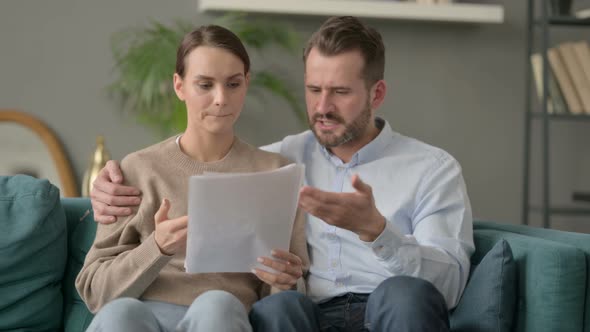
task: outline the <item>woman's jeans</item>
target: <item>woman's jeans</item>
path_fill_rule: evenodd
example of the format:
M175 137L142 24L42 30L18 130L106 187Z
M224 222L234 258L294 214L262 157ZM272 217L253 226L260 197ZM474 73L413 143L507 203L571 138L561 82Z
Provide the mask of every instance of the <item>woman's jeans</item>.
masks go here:
M215 290L206 292L196 298L189 307L154 301L142 301L132 298L122 298L114 300L103 307L96 315L87 331L122 332L157 332L180 331L193 331L206 332L211 331L248 332L252 331L244 305L233 295L224 291Z

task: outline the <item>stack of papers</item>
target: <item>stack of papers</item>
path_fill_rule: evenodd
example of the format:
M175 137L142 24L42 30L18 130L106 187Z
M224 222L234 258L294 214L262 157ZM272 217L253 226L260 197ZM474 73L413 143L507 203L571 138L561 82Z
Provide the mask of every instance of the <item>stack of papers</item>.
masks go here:
M275 170L255 173L208 173L191 177L189 181L189 191L188 214L189 219L186 258L186 272L191 273L230 272L250 272L253 267L261 268L256 259L261 256L269 256L272 249L288 250L297 208L299 187L303 184L304 165L291 164Z

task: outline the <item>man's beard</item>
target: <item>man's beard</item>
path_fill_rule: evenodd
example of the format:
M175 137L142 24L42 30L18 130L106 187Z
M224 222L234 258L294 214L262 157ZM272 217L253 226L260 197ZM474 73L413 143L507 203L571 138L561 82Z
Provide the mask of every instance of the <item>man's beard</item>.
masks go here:
M345 123L344 119L336 113L318 114L314 114L312 118L309 121L309 125L316 138L321 145L327 148L333 148L355 140L362 136L368 130L371 117L370 105L367 103L364 110L353 120L349 123ZM324 132L320 129L316 129L315 125L316 121L322 119L324 119L344 125L345 127L344 133L340 135Z

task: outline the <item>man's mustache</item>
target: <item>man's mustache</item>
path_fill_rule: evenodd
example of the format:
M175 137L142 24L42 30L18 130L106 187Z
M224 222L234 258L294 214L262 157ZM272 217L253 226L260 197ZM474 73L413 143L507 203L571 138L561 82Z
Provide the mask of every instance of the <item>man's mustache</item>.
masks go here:
M318 121L319 120L327 120L340 123L344 123L345 122L343 118L337 114L333 113L330 113L322 114L317 113L312 116L312 123L314 123Z

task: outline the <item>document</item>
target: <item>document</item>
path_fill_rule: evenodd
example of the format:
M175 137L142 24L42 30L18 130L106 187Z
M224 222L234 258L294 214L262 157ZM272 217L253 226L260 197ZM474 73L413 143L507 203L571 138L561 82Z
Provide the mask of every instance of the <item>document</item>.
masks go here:
M255 260L261 256L269 257L272 249L288 250L298 201L298 193L303 181L304 173L304 165L291 164L275 170L255 173L206 173L202 175L192 176L189 180L189 191L188 214L189 218L185 269L189 273L230 272L250 272L253 267L265 268Z

